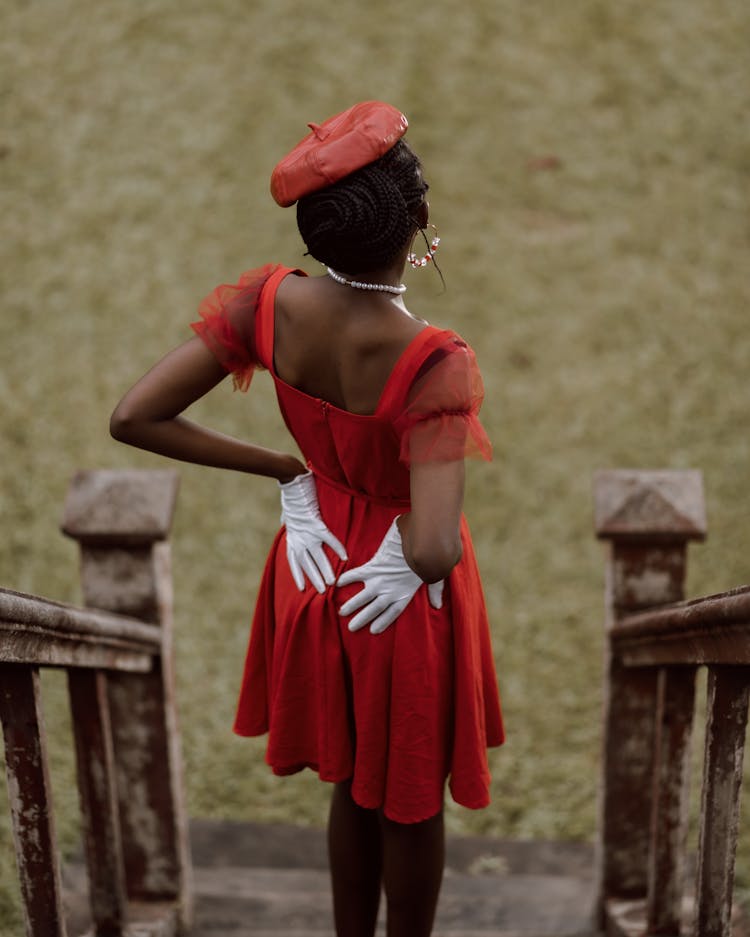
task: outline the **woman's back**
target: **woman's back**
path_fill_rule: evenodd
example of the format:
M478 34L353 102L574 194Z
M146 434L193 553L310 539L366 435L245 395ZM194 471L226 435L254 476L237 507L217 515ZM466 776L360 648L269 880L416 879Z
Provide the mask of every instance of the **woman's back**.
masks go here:
M373 414L393 368L409 344L427 324L409 315L400 298L394 299L380 293L344 291L329 278L311 278L287 276L281 283L276 293L274 359L276 373L281 380L304 392L355 414Z

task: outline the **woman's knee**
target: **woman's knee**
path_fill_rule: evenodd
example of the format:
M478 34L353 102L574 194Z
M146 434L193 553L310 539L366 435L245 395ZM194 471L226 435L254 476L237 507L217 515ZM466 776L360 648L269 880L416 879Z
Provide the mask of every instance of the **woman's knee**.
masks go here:
M428 886L441 877L444 861L444 819L442 810L430 818L415 824L403 824L381 817L386 889L396 900L402 891L407 895L424 886Z

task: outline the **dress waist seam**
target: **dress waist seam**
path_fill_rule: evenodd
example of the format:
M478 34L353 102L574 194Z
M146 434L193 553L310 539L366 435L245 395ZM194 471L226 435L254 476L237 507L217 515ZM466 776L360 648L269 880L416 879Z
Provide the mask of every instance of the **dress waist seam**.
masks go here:
M404 499L381 497L353 489L342 483L334 480L329 477L322 474L313 465L307 464L312 472L316 480L325 484L351 497L367 501L384 507L401 508L410 509L411 504L408 498Z

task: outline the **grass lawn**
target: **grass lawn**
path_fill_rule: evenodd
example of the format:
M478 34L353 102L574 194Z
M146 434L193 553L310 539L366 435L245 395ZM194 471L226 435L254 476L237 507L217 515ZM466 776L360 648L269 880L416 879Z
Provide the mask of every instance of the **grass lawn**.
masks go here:
M603 555L592 534L591 475L610 467L701 468L706 478L710 543L691 550L689 593L701 594L748 582L748 364L750 105L750 7L740 0L574 1L567 4L436 0L428 6L342 2L324 12L295 0L250 3L147 0L137 3L6 0L0 11L0 276L2 283L0 518L0 585L68 601L79 601L76 548L55 530L69 480L78 467L164 466L161 459L119 446L107 436L108 415L124 390L170 347L185 339L199 299L215 285L267 260L306 266L293 215L272 203L267 184L273 164L316 122L358 100L381 98L399 106L411 120L409 139L424 160L447 292L430 270L408 273L408 307L437 325L454 327L476 348L486 383L484 422L496 446L494 463L470 465L466 508L485 582L510 741L491 756L494 805L478 814L449 806L450 830L512 837L591 838L595 831L601 698ZM277 490L265 480L185 466L174 535L179 698L190 814L325 824L328 790L311 773L275 780L262 763L263 741L238 740L229 730L258 577L278 519ZM194 416L224 431L288 447L267 375L257 378L249 395L232 394L229 382L194 407ZM44 675L60 842L69 850L78 837L70 735L62 675ZM19 932L7 812L0 811L0 931ZM741 881L750 884L750 852L745 834L738 867Z

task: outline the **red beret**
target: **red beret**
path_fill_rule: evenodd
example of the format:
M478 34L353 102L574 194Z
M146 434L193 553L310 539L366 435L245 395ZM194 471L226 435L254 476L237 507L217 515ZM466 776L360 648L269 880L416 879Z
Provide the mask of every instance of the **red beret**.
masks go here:
M320 125L308 124L312 131L277 164L271 176L271 192L275 201L283 207L290 206L301 197L328 186L349 174L369 164L390 150L406 131L408 124L406 117L394 107L379 101L370 101L357 104L345 111L330 118Z

